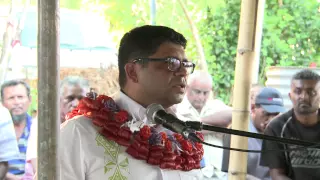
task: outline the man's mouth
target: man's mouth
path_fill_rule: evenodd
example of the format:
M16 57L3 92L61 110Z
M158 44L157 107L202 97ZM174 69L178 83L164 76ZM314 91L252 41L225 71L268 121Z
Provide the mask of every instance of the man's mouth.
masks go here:
M304 108L311 107L311 105L307 103L300 103L299 106L300 107Z

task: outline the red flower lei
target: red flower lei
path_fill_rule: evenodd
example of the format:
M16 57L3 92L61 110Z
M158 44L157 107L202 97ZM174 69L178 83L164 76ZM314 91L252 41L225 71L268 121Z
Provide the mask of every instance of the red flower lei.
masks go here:
M163 169L168 169L188 171L200 168L200 160L202 159L204 151L202 145L202 144L185 139L182 135L168 131L156 132L154 127L145 125L136 133L132 133L128 126L125 125L129 120L129 116L128 112L119 108L111 97L103 95L96 96L96 93L90 93L86 97L82 99L77 107L71 112L67 114L66 119L67 120L79 115L86 116L92 120L93 124L101 128L99 132L102 135L106 138L114 141L120 145L127 147L126 152L137 159L143 160L152 165L156 165ZM198 137L203 140L203 135L197 132Z

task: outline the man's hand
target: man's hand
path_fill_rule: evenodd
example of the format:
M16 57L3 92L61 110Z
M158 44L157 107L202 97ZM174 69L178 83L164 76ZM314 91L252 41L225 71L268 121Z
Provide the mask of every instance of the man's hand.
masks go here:
M8 162L0 162L0 180L4 180L7 172L8 170Z
M7 173L6 176L5 180L21 180L21 178L13 174L9 173Z
M290 178L286 176L285 171L282 169L271 169L270 172L270 174L273 180L291 180Z

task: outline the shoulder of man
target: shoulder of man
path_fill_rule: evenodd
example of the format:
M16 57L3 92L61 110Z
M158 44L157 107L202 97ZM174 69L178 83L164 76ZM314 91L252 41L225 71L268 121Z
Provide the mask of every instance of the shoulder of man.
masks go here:
M83 136L88 133L91 134L96 134L97 130L97 129L93 124L90 118L80 115L81 116L76 116L71 119L67 120L60 125L60 134L68 133L70 131L80 131Z
M214 105L219 106L220 105L224 107L229 107L229 106L225 104L222 100L218 99L209 99L206 104L207 105Z
M203 111L203 116L208 116L206 115L214 114L214 113L226 110L232 109L233 108L227 105L222 101L218 99L211 99L213 100L208 100L204 107L202 111Z
M269 132L270 130L278 134L279 133L280 133L283 127L292 116L293 115L293 111L292 109L288 111L275 117L275 118L271 120L266 129L266 132Z
M0 106L0 112L1 116L0 119L0 123L4 123L11 122L12 120L9 110L8 110L4 107L1 105Z

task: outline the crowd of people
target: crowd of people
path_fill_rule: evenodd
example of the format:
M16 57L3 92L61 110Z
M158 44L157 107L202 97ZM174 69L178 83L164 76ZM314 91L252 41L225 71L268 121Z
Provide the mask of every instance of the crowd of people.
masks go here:
M32 100L30 92L30 86L25 80L15 79L4 82L1 86L1 99L0 112L1 112L0 125L0 179L9 180L33 180L36 170L37 160L37 137L38 139L37 130L38 120L36 115L32 117L28 112ZM70 111L78 105L78 103L85 95L89 90L89 82L83 78L75 76L69 76L62 80L60 88L60 102L61 122L64 122L66 113Z
M120 180L124 179L163 180L228 179L228 170L230 151L198 144L182 137L160 126L153 126L146 115L146 108L153 103L159 104L168 112L185 121L200 121L207 124L231 129L232 115L233 108L213 96L213 82L212 75L205 71L195 70L195 64L188 60L185 53L187 41L183 35L168 27L147 25L132 29L123 36L119 45L118 60L120 93L118 98L113 101L104 97L89 93L89 82L81 77L70 76L61 81L60 92L60 120L62 124L60 129L59 152L60 180L88 180L107 179ZM289 96L293 105L289 111L285 109L282 95L277 89L257 84L252 85L250 93L251 110L248 131L272 136L316 142L320 142L320 124L319 115L320 93L320 76L311 70L305 69L295 74L291 80ZM27 114L32 99L29 86L24 80L10 80L1 84L0 131L0 180L28 180L35 179L37 168L37 122L42 120ZM267 180L299 179L320 180L320 149L316 147L306 147L302 149L294 149L299 146L251 138L248 138L248 149L262 151L261 153L248 153L247 180ZM216 145L230 147L230 134L202 131L204 141ZM92 103L88 114L85 105L77 106L82 98ZM106 107L112 116L97 118L91 114L105 112ZM119 141L126 136L128 141ZM96 102L103 102L100 107Z

